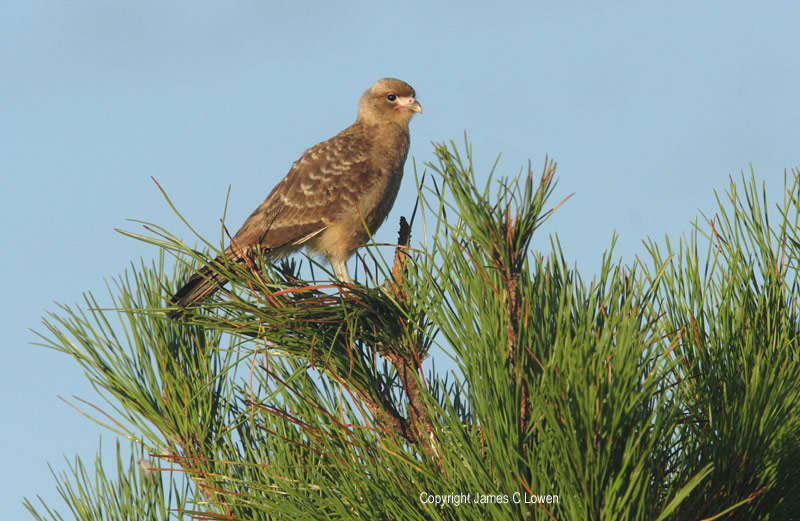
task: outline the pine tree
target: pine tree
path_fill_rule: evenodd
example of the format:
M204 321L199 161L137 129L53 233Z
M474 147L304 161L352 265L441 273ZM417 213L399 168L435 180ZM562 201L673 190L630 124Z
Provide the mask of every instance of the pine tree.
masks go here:
M393 260L386 262L375 245L365 248L359 282L343 288L322 265L296 257L273 267L255 256L249 264L216 266L232 283L229 290L187 312L180 321L167 320L168 298L186 275L219 253L219 244L195 251L166 230L150 224L146 235L127 234L159 247L158 261L133 266L109 288L113 306L104 310L90 293L79 306L64 306L44 319L40 342L79 363L107 404L80 406L118 437L116 468L107 474L101 457L89 471L79 458L55 479L75 519L366 519L373 520L538 519L545 520L800 519L800 413L799 323L800 175L785 177L785 199L770 213L752 174L718 197L719 209L677 243L648 241L649 258L626 265L612 261L613 245L603 256L598 275L586 282L563 256L557 238L546 239L535 233L556 208L546 208L554 187L555 164L546 160L540 177L529 168L515 177L494 178L478 189L469 146L462 153L453 143L435 145L409 226L403 219ZM35 519L63 519L41 500L25 503ZM441 373L434 362L456 368Z

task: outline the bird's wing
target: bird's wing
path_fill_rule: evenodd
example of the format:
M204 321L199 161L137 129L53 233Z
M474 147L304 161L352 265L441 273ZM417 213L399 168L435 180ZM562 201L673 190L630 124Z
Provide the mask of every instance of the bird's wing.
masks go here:
M271 192L264 201L248 218L233 240L243 247L256 246L272 250L300 245L322 231L344 211L352 208L360 194L374 183L375 169L369 158L370 142L365 136L347 129L338 135L309 149L295 162L286 176Z

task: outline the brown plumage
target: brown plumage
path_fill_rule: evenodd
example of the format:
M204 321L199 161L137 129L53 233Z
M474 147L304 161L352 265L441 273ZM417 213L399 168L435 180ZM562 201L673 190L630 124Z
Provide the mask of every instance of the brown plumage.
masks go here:
M246 220L225 251L225 256L240 263L257 247L270 259L280 258L305 246L310 253L326 256L331 262L340 280L350 282L346 262L367 237L364 224L372 235L388 216L397 195L409 146L409 123L413 114L423 110L416 100L414 89L403 81L384 77L363 94L359 102L357 119L353 124L335 136L308 149L293 165L284 179L277 184L264 201ZM210 296L228 281L207 266L191 276L184 285L171 300L181 308ZM181 315L181 309L171 313L172 317Z

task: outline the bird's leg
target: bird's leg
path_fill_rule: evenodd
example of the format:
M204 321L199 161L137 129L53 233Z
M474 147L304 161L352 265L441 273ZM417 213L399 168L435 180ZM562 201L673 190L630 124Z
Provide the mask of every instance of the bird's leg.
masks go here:
M337 277L342 283L349 284L352 282L346 265L346 261L340 260L331 260L334 269Z

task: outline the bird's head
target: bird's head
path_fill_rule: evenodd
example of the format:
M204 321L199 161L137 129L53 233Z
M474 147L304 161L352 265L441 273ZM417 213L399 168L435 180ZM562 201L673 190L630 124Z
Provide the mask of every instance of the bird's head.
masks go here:
M363 94L359 103L358 119L370 123L378 123L393 122L407 125L414 113L422 113L422 108L416 97L414 89L406 83L400 80L392 78L384 78L379 80Z

